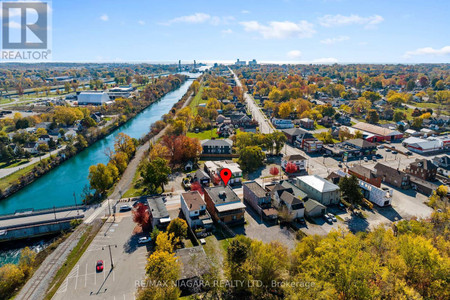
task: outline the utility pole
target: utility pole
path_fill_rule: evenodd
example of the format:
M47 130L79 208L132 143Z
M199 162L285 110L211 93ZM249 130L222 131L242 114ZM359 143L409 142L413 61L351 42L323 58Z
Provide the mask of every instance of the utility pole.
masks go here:
M113 247L117 248L117 245L104 245L106 246L102 247L102 250L105 250L104 247L108 247L109 249L110 259L111 265L111 269L115 268L114 267L113 259L112 257L111 246L115 246Z

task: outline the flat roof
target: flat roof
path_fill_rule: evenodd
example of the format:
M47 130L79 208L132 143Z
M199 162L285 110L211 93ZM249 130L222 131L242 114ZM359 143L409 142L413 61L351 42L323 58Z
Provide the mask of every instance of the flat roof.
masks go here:
M218 212L222 212L234 210L239 209L246 208L245 204L244 204L241 202L235 202L237 203L232 203L225 205L220 205L216 206L216 208Z
M300 176L296 178L320 192L327 192L332 191L339 190L339 187L336 185L321 177L317 175L309 175L305 176Z

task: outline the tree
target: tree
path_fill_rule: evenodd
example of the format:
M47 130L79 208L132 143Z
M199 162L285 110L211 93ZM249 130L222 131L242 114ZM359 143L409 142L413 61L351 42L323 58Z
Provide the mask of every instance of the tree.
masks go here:
M133 220L134 222L138 224L144 229L148 229L151 225L151 221L150 216L149 207L143 203L139 202L134 208L132 212Z
M379 93L370 91L366 91L362 93L362 97L363 97L372 102L372 103L376 101L381 99L381 95Z
M114 148L116 153L121 152L122 152L126 153L129 158L133 157L134 154L136 149L135 144L132 138L129 136L121 132L115 138Z
M192 84L193 95L196 96L200 88L200 84L196 79Z
M393 117L393 121L398 122L406 119L406 114L404 112L397 110L396 112L395 110Z
M202 195L204 194L204 190L201 184L197 181L196 181L192 183L191 186L190 190L193 191L197 191Z
M111 158L111 162L115 165L118 170L121 175L125 170L127 168L129 159L127 154L124 152L116 152Z
M371 109L370 111L369 109L366 119L367 122L373 124L377 124L379 120L379 116L377 111L375 109Z
M0 294L2 299L9 299L12 295L15 289L24 281L25 275L21 269L17 265L11 264L4 264L0 269Z
M275 153L278 155L282 149L287 140L287 138L284 133L277 131L273 131L275 132L271 133L271 137L273 141L275 144Z
M148 160L144 161L140 168L141 172L141 176L144 184L148 186L151 192L156 193L159 186L164 192L164 184L168 184L168 176L171 172L171 168L168 165L168 160L161 158L156 158L150 161Z
M173 234L175 238L179 240L183 239L187 237L187 232L188 226L185 220L178 218L174 218L169 224L167 230L169 234Z
M271 175L276 176L279 174L279 170L278 167L274 166L272 166L269 171Z
M417 130L421 129L422 128L423 120L422 118L418 117L417 117L412 120L411 127Z
M286 173L291 174L295 173L299 170L298 169L297 165L291 162L288 162L285 168Z
M102 194L112 186L114 182L114 178L111 169L101 163L99 163L99 164L91 166L89 169L89 179L91 187L97 191L98 193Z
M323 142L323 143L330 144L334 144L333 138L330 131L325 131L327 132L321 132L317 134L317 138Z
M347 201L353 204L358 204L362 203L363 197L363 195L359 187L358 178L353 175L349 176L351 177L342 177L339 182L339 187L341 191L343 197L347 199Z
M265 154L259 146L247 146L239 151L239 163L243 168L245 170L248 172L254 171L258 168L263 165L263 162L265 158Z
M436 82L435 87L436 90L444 90L445 88L445 83L441 80L440 80Z
M47 130L43 128L38 128L36 131L36 135L38 136L45 135L47 134Z
M40 152L47 152L49 151L49 147L47 143L43 143L39 144L38 148Z
M290 115L292 111L291 106L288 102L284 102L280 104L278 114L279 114L281 118L285 119L290 116Z
M186 124L187 123L182 120L176 120L171 126L169 130L171 135L179 136L185 134L187 130Z

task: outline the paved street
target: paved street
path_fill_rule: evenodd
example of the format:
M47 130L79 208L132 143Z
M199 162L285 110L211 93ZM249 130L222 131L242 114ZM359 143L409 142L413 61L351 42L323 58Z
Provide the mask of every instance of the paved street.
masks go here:
M145 270L147 249L146 246L141 246L136 242L141 235L133 235L133 230L135 226L132 220L130 212L117 214L115 223L106 222L92 242L77 264L72 270L55 295L52 299L62 299L66 300L73 299L135 299L136 285L136 280L142 280L145 274ZM96 262L103 259L105 269L101 272L96 272ZM114 269L111 269L111 264L108 245L111 245L111 251L114 265Z

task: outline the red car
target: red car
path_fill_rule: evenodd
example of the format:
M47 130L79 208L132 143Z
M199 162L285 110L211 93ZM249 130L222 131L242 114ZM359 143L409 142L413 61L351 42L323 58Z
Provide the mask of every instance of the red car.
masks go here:
M98 260L96 266L96 271L98 272L102 272L104 267L103 264L103 260Z

